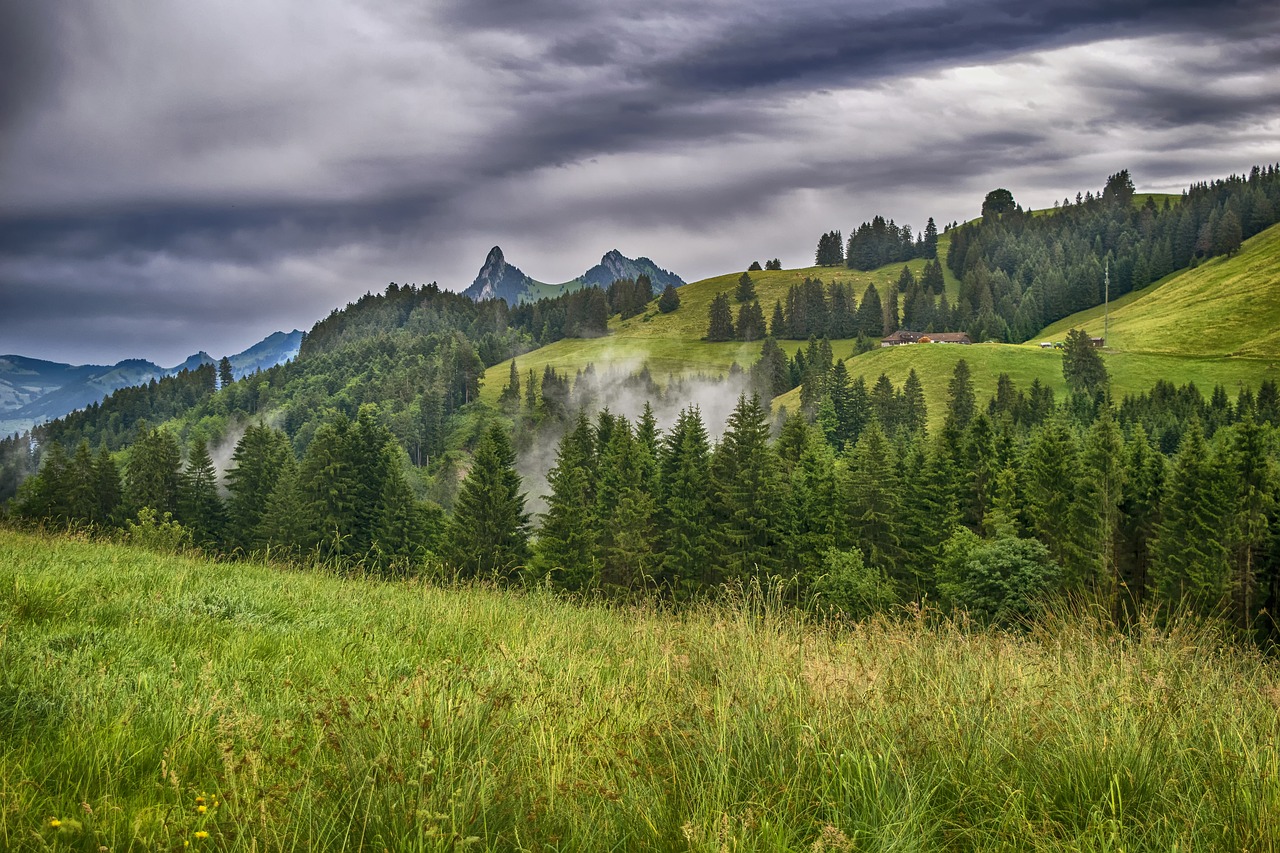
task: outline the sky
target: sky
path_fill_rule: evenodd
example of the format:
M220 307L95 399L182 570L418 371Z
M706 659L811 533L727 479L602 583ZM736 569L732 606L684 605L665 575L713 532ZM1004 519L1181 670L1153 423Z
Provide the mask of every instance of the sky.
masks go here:
M79 364L143 357L169 367L200 349L218 356L238 352L276 330L307 329L332 310L395 281L461 290L472 282L492 245L535 280L564 281L584 272L611 249L652 260L691 281L778 257L787 268L811 265L819 234L883 216L915 228L974 217L987 191L1005 186L1023 206L1040 207L1103 186L1108 175L1127 167L1140 191L1169 192L1280 160L1280 3L1105 0L839 0L450 0L223 0L207 3L0 0L0 352Z

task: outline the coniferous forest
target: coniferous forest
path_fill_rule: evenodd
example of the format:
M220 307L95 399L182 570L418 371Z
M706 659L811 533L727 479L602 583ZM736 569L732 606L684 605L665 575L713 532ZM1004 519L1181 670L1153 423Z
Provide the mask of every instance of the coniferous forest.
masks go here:
M921 282L904 267L889 311L874 286L861 295L811 278L792 286L766 321L750 271L712 302L707 340L762 341L756 363L698 387L737 398L726 422L708 421L686 379L640 373L624 378L519 369L519 356L550 341L607 334L609 320L643 313L655 296L644 277L511 308L498 299L477 302L434 286L390 285L315 324L296 361L235 381L207 367L131 389L3 443L1 489L14 520L182 543L229 558L252 555L357 568L389 576L425 573L491 579L623 600L651 597L676 603L715 595L728 582L784 583L790 601L860 616L927 599L993 624L1022 624L1048 600L1095 599L1120 616L1149 604L1223 617L1259 638L1272 638L1280 591L1280 489L1276 440L1280 403L1274 381L1228 391L1160 381L1141 395L1113 396L1104 363L1082 331L1069 335L1062 360L1067 394L1000 376L991 399L977 399L968 361L957 362L942 412L929 412L915 371L902 384L853 376L828 341L885 334L896 328L961 327L1020 341L1053 319L1099 302L1103 265L1110 271L1114 296L1213 255L1235 253L1244 239L1275 220L1280 182L1272 168L1196 187L1174 202L1134 204L1127 171L1112 176L1103 190L1033 216L1003 190L988 194L981 219L950 229L946 263L961 281L960 298L948 309L938 260L929 259ZM877 216L842 245L839 231L823 235L817 259L828 264L894 263L935 253L933 221L919 239ZM497 407L477 401L484 369L514 357ZM648 404L630 419L608 409L609 384ZM799 387L799 406L771 412L771 399ZM675 290L664 295L663 313L680 309ZM789 358L777 342L808 340Z

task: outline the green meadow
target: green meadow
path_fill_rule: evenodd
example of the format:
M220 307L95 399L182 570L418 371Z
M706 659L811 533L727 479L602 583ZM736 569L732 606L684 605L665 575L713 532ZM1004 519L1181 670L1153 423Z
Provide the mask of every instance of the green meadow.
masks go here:
M649 605L611 606L562 600L543 592L371 580L246 563L227 564L118 546L0 531L0 848L8 850L744 850L1276 850L1280 843L1280 675L1274 662L1203 627L1141 623L1122 633L1086 614L1044 621L1030 634L970 630L924 610L857 624L823 624L750 590L673 615Z
M714 376L726 373L734 362L746 368L759 358L761 343L707 343L701 339L706 335L710 303L720 292L734 293L741 271L686 284L679 289L682 304L674 313L661 315L653 302L645 313L624 321L612 319L607 337L592 339L564 339L518 357L516 361L523 378L531 368L539 378L547 365L571 376L591 363L597 371L636 370L647 362L656 380L662 381L668 374L689 376L699 373ZM875 285L882 295L895 286L903 264L896 264L865 272L839 267L815 267L777 271L755 271L751 273L766 320L770 319L775 301L784 300L788 289L808 277L851 285L855 297L860 300L868 285ZM509 379L510 360L491 366L485 373L480 399L494 403ZM831 342L836 355L847 355L853 352L854 340ZM802 341L779 341L789 356L806 343ZM905 263L919 277L926 262L919 259ZM959 286L943 266L949 292L954 296ZM945 257L946 239L940 236L940 257Z

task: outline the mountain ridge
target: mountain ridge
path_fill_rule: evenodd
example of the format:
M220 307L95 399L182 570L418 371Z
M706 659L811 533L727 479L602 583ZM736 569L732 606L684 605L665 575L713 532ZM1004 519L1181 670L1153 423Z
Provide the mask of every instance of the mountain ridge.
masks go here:
M493 246L474 281L463 293L476 301L493 298L503 298L510 305L561 295L594 285L605 289L616 280L648 275L654 295L661 292L668 284L675 287L683 286L685 282L680 276L659 266L648 257L628 258L615 248L606 252L598 263L580 275L566 282L555 284L538 281L507 261L501 247Z
M217 360L201 349L174 367L166 368L142 358L128 358L111 365L90 364L74 365L12 354L0 355L0 435L8 435L28 429L33 425L57 418L100 401L113 392L122 388L143 384L208 364L217 364ZM288 333L277 331L240 353L229 356L234 377L238 378L297 357L303 334L299 329Z

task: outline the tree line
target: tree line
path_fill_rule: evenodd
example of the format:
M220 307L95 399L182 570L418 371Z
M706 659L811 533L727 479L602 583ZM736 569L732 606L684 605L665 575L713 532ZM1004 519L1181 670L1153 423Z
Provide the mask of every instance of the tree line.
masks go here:
M997 622L1017 622L1049 596L1096 595L1121 612L1148 601L1229 617L1248 630L1270 633L1280 587L1280 497L1276 439L1280 400L1271 381L1230 401L1218 388L1207 400L1192 386L1161 385L1115 404L1101 387L1073 374L1070 395L1060 402L1038 381L1024 391L1004 375L986 406L977 405L967 362L957 361L940 425L931 429L918 377L897 388L887 377L850 379L843 360L824 361L820 342L810 357L801 410L772 419L756 394L742 394L717 441L697 406L684 409L669 429L660 429L650 407L634 420L590 407L589 381L555 384L565 395L538 435L557 444L544 511L531 518L507 428L496 421L484 428L450 511L416 497L407 476L413 468L377 406L363 405L354 419L333 413L300 456L284 433L260 423L249 426L235 447L222 498L206 445L190 443L184 462L173 431L146 427L119 469L105 448L49 446L39 473L24 483L15 508L20 517L63 523L113 525L148 511L171 514L196 544L214 552L310 555L396 573L435 564L464 577L487 577L615 596L654 594L677 600L713 593L724 582L786 578L797 600L815 596L855 615L927 597Z

